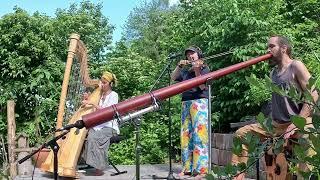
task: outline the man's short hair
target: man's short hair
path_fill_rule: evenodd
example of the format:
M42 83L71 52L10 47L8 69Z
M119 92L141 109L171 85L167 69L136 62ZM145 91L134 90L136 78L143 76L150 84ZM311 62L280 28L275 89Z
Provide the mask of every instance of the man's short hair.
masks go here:
M288 38L285 37L280 35L274 35L271 37L277 37L277 40L280 47L286 46L287 48L287 53L290 58L292 57L292 47L291 43Z

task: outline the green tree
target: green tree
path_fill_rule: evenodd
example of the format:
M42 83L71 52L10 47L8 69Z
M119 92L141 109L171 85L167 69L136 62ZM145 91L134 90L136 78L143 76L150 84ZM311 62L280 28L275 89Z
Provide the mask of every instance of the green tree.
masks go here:
M151 8L154 3L140 7L130 15L128 25L129 31L124 36L121 48L128 49L155 60L159 59L155 54L160 54L161 59L157 63L159 70L165 63L161 60L170 52L180 51L192 44L198 45L208 55L233 50L233 54L207 61L212 71L232 65L266 53L266 42L271 35L276 34L287 36L294 42L294 56L304 61L315 75L318 75L319 47L319 28L318 7L319 1L292 1L278 0L274 1L242 0L226 0L212 1L208 0L196 1L185 0L178 7L161 9ZM237 122L244 117L255 115L260 112L260 108L270 97L270 91L261 88L264 84L263 77L268 76L271 69L267 63L260 63L249 68L233 73L214 82L213 91L214 96L212 109L214 117L218 122L214 123L216 131L230 131L229 122ZM259 87L254 86L246 81L246 76L252 75L260 82ZM179 128L178 122L175 127ZM178 143L179 136L176 140ZM175 107L179 107L178 103Z
M0 66L2 73L0 80L2 93L0 101L1 107L5 109L7 99L13 99L16 103L16 107L18 131L27 131L33 140L36 133L40 125L46 130L51 126L54 121L53 116L49 114L54 110L57 105L57 101L58 89L54 87L60 86L61 80L61 71L63 71L63 64L56 55L52 53L54 48L47 42L50 37L46 33L46 29L51 27L49 17L35 13L32 17L21 9L16 8L14 12L4 16L0 21L0 30L3 35L0 39L1 53L1 61ZM6 132L6 123L5 114L1 114L1 132Z
M175 7L168 7L168 1L160 0L154 0L135 9L131 14L127 22L126 31L123 38L109 53L113 28L109 23L107 18L101 13L102 8L101 4L96 5L87 1L72 5L67 9L58 9L54 18L38 13L30 15L20 8L16 8L13 12L4 16L0 20L0 68L2 72L0 79L0 131L3 135L6 131L5 107L7 99L14 99L16 103L18 130L27 132L35 143L38 139L34 135L49 131L55 124L56 112L66 57L67 41L70 33L78 32L87 46L90 57L90 67L94 77L98 77L100 72L107 69L117 74L120 82L116 90L120 95L122 100L148 92L156 78L167 63L166 58L169 52L181 51L186 47L193 44L197 45L208 55L233 50L233 55L226 56L214 59L208 63L212 71L237 63L241 62L266 53L266 41L271 34L281 34L289 37L294 43L294 57L303 60L314 75L319 76L320 49L319 22L319 0L302 1L274 0L261 1L257 0L221 0L217 1L205 0L181 0L179 5ZM229 131L229 122L234 122L248 115L256 115L262 103L269 98L269 92L262 88L264 76L269 74L270 68L266 63L260 63L244 70L234 73L215 81L213 88L214 96L212 110L218 123L215 123L215 131L221 124L221 131ZM146 154L142 162L164 162L167 156L168 132L167 123L169 122L164 112L145 114L141 130L143 134L141 143ZM133 147L128 147L126 143L134 145L133 126L123 128L123 132L129 139L113 148L117 151L110 151L119 163L133 163ZM178 155L179 145L179 114L180 100L178 96L172 99L173 130L173 140L174 150ZM259 87L247 82L246 76L251 76L260 82ZM155 88L159 88L167 85L167 78L163 77ZM317 78L316 87L320 85ZM173 61L172 68L177 63ZM166 107L166 100L162 107Z
M168 0L154 0L144 4L140 7L136 7L130 14L126 23L124 36L127 42L131 42L130 43L131 48L138 52L142 55L150 58L156 61L163 61L163 55L162 42L162 37L166 35L166 26L165 26L167 14L171 10L168 6Z
M2 111L0 118L0 130L3 135L6 131L6 121L4 112L7 100L12 99L16 102L17 125L18 131L26 132L30 136L32 143L39 142L39 138L51 131L55 123L56 116L57 108L60 94L68 43L67 40L70 34L75 32L80 34L82 40L88 45L88 51L91 56L91 62L98 62L103 60L107 49L111 42L111 35L113 28L108 22L108 20L101 12L102 5L95 5L86 1L79 6L75 4L71 5L69 9L57 10L56 17L52 18L37 12L31 15L19 8L15 8L13 13L9 13L0 19L0 31L3 36L0 37L0 68L2 72L0 80L1 86L1 91L0 104Z
M289 37L294 42L296 48L295 57L303 59L313 72L318 73L315 69L317 60L317 54L319 54L319 29L318 7L319 1L308 1L304 2L296 1L286 1L282 0L272 1L223 0L215 1L206 0L198 1L194 1L182 1L178 7L159 12L154 16L162 18L154 25L148 18L153 19L144 11L140 10L135 16L142 16L143 21L135 21L136 27L148 27L146 28L136 28L139 33L138 38L133 41L129 41L129 46L137 52L142 52L151 47L157 47L161 54L180 50L192 44L198 45L208 55L233 50L233 55L226 56L207 61L212 71L235 64L266 53L266 42L269 36L275 34L281 34ZM247 69L234 73L215 81L213 91L214 99L212 108L214 113L218 114L221 120L221 131L229 131L229 122L236 122L248 115L256 114L260 109L260 107L268 97L264 96L258 103L253 96L255 90L250 90L249 84L244 78L252 73L256 75L258 79L263 78L265 74L269 74L270 68L266 63L260 63ZM151 39L149 37L156 34L156 40L144 43ZM159 32L153 29L160 26L163 31ZM312 50L312 54L306 52Z
M90 62L101 61L105 60L106 51L110 50L112 41L112 35L114 28L109 22L108 18L102 14L102 4L94 4L89 1L83 1L78 4L73 4L67 9L57 9L56 14L56 18L52 18L52 26L55 27L51 29L50 33L54 34L57 38L51 41L52 45L57 48L57 51L54 53L61 54L61 59L65 60L65 50L61 52L61 49L66 49L66 43L71 33L77 33L81 35L81 39L86 45L88 49L88 53L90 57Z

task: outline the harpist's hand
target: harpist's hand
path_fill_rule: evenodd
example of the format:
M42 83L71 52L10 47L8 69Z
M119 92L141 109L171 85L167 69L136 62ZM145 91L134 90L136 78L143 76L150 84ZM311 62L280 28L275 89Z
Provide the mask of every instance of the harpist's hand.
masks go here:
M86 92L84 92L82 98L84 100L88 100L89 98L90 93Z
M87 100L83 100L81 103L82 108L83 107L90 104L91 103Z
M83 107L87 105L90 105L91 104L89 100L89 97L90 93L85 92L82 97L81 107Z
M102 83L99 79L99 87L101 90L102 86Z

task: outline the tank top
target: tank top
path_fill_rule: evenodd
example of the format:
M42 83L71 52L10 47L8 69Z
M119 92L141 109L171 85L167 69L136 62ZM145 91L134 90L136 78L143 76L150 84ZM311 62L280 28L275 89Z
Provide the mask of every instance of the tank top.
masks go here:
M294 102L293 100L286 96L282 96L274 92L272 94L272 104L271 102L272 110L272 119L277 122L282 124L285 123L291 122L290 117L293 115L297 115L300 113L303 104L301 103ZM291 87L294 87L297 92L301 92L301 89L295 79L292 64L296 62L294 61L293 61L284 72L280 74L276 68L272 69L271 76L272 82L280 88L287 90Z

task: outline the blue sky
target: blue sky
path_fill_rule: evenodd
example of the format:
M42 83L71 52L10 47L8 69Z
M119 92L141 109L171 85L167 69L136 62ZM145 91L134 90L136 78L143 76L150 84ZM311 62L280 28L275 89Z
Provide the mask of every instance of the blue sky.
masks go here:
M148 2L151 0L91 0L94 4L102 3L103 7L102 11L105 16L109 18L110 23L115 26L115 30L113 36L113 42L118 41L121 37L122 28L126 21L128 16L133 9L138 6L144 2ZM56 8L68 8L71 3L78 3L82 0L54 0L50 1L36 0L0 0L0 15L1 17L5 14L9 13L13 11L14 6L17 6L25 10L31 14L37 11L45 14L50 16L54 16Z

